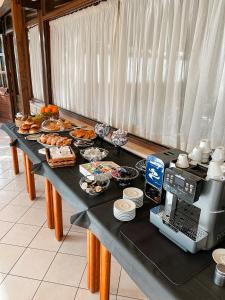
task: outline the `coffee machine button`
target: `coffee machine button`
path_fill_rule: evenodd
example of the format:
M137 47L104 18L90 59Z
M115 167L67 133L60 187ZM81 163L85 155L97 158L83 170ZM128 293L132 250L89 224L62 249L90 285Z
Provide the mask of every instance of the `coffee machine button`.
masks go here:
M190 184L186 183L186 187L190 186L188 185Z
M195 187L192 185L190 185L190 189L193 189Z

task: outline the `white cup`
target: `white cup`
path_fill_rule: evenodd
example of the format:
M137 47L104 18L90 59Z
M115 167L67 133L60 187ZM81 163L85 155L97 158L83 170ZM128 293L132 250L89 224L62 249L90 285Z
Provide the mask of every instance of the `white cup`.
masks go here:
M181 168L187 168L189 167L188 156L187 154L179 154L176 165Z
M210 153L211 151L210 145L210 141L207 139L202 139L200 142L199 148L200 147L202 151L202 153Z
M197 147L193 148L193 149L189 156L192 160L197 162L201 162L202 158L202 151L200 147Z
M223 175L223 173L219 162L213 161L211 161L209 165L207 175L207 179L217 179L222 177Z
M212 155L212 159L213 161L222 162L220 163L224 162L225 158L225 148L222 146L220 146L216 148Z

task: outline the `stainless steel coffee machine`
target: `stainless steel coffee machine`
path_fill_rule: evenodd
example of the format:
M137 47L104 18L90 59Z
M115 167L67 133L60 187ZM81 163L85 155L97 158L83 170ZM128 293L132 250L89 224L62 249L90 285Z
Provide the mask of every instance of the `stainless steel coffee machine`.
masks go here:
M202 166L196 166L185 169L181 169L174 167L170 167L165 170L163 187L166 192L165 206L160 205L150 210L150 222L159 228L160 232L184 250L192 253L196 253L200 250L207 250L212 248L225 239L225 180L206 180L207 168Z

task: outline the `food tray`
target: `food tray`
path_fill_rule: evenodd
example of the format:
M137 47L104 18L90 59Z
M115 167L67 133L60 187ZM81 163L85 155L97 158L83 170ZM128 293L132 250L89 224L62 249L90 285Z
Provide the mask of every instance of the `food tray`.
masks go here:
M67 158L65 157L54 159L50 157L50 152L49 148L46 148L46 158L48 163L51 168L65 167L70 166L74 166L76 159L76 157L71 147L69 147L71 152L72 156Z
M41 132L43 131L41 129L37 131L34 133L20 133L18 128L17 132L18 134L26 136L31 135L37 134Z
M93 137L89 138L77 137L73 135L72 136L72 132L75 130L73 130L69 132L69 134L73 139L78 140L84 140L88 141L96 139L97 135L96 134L96 132ZM81 128L85 131L86 130L87 131L91 129Z

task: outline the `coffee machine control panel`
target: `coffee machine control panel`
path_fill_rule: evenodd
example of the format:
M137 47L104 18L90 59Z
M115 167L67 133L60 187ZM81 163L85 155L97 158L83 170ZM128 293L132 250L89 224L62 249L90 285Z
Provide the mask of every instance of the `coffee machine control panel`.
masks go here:
M172 167L173 168L167 168L165 171L164 182L163 186L165 190L174 194L180 199L181 199L190 204L198 200L199 197L201 192L203 182L202 178L199 177L184 170Z

